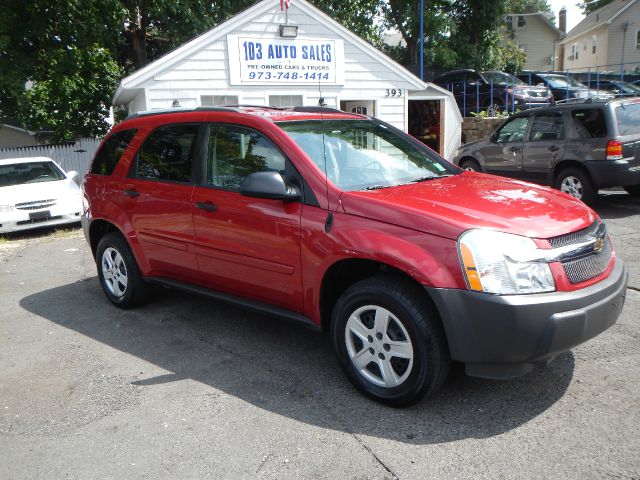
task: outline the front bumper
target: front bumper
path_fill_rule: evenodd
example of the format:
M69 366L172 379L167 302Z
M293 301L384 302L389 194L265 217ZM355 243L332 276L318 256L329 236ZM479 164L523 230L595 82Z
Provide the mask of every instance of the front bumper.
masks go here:
M594 183L597 188L604 188L618 186L629 186L640 185L640 160L633 157L617 160L597 160L584 162L584 165L587 169Z
M456 289L439 289L426 287L441 315L453 360L466 363L467 375L499 379L518 377L531 371L536 363L544 362L596 336L614 324L621 312L625 299L628 274L621 260L617 259L610 276L595 285L576 291L541 294L501 296Z
M0 234L12 233L42 227L47 227L80 222L81 208L76 211L69 211L69 209L57 208L47 209L47 214L36 218L31 218L28 213L38 213L38 211L14 211L7 214L0 214Z

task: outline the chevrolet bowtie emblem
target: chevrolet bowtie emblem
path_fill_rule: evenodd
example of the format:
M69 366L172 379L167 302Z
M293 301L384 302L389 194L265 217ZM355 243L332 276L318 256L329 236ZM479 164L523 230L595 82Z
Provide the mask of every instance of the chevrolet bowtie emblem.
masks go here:
M603 250L604 246L604 239L599 237L598 236L595 240L593 247L594 252L597 254L601 252Z

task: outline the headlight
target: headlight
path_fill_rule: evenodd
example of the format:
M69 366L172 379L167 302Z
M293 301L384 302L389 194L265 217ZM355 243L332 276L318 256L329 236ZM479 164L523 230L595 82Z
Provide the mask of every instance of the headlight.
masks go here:
M579 98L589 98L591 95L589 91L578 91L577 93L576 91L576 96Z
M0 205L0 212L9 212L13 210L13 207L9 205Z
M484 230L469 230L460 237L458 243L459 254L468 287L472 290L495 294L519 294L549 292L555 290L555 283L548 264L544 262L522 262L513 259L524 258L535 258L540 256L540 252L532 239L521 236L499 232Z

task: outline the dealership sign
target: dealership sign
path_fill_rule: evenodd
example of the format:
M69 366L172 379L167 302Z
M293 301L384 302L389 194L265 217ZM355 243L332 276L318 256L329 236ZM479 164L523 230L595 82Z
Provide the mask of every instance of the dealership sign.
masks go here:
M231 85L296 85L313 84L342 85L344 57L342 40L329 39L325 40L297 38L293 39L267 38L227 35Z

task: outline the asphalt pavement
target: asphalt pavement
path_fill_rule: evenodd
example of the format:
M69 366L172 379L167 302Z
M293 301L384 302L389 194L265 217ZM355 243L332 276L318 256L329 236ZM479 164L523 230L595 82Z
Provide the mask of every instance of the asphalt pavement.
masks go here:
M79 230L70 236L35 238L22 236L0 245L0 479L172 479L187 478L246 479L430 479L640 479L640 210L640 202L620 192L606 192L596 208L606 221L616 250L629 267L630 281L625 308L617 323L602 335L557 358L552 364L516 380L500 382L471 378L456 370L438 394L407 409L394 409L376 404L357 393L341 373L326 336L218 302L165 289L148 305L128 312L112 307L101 292L92 256Z

